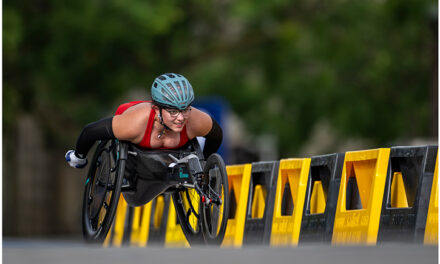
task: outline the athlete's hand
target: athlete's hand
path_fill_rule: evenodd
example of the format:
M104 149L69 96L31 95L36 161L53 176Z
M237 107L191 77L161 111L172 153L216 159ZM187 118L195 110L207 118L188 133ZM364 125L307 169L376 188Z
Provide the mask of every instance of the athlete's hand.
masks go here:
M71 167L76 168L83 168L87 165L88 161L87 158L81 158L77 157L74 150L69 150L66 154L65 156L66 160Z

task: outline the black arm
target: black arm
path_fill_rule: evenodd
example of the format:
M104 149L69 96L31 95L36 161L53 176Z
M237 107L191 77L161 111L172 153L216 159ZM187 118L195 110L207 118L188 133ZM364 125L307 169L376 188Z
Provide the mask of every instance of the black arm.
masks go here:
M223 134L222 129L218 123L211 117L212 121L212 127L210 131L207 135L204 136L206 140L205 143L203 151L205 158L208 158L211 154L216 152L219 148L222 142Z
M102 140L115 139L112 128L112 121L113 117L108 117L95 122L89 124L84 127L80 135L77 140L76 146L75 153L80 159L86 157L88 152L93 145L97 140Z

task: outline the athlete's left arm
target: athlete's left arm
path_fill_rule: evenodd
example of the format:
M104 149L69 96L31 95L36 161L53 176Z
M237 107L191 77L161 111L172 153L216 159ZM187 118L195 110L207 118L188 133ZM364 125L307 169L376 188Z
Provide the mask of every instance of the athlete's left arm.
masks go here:
M191 112L191 116L188 125L189 130L188 135L189 138L193 138L198 136L202 136L206 139L204 148L203 153L206 158L210 155L218 150L222 142L223 136L222 129L215 119L206 113L199 110L193 107Z

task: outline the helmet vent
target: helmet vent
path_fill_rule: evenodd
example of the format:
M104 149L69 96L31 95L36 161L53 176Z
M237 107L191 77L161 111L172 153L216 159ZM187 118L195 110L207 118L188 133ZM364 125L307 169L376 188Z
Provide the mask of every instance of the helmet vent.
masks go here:
M158 85L156 81L153 86L155 87L153 88L157 88Z
M167 76L171 78L175 78L176 77L172 74L167 74Z
M177 88L178 92L179 90L180 98L183 99L184 97L183 91L179 82L177 81L174 82L174 83Z
M159 80L165 81L166 79L166 77L165 77L161 75L161 76L158 77L158 79L161 79Z
M177 92L171 83L167 83L168 88L169 88L176 97L178 97L178 93Z
M163 99L169 103L171 104L169 105L173 105L173 101L167 97L163 97Z
M168 100L169 101L171 100L172 102L172 94L170 94L170 92L163 88L161 90L163 98Z

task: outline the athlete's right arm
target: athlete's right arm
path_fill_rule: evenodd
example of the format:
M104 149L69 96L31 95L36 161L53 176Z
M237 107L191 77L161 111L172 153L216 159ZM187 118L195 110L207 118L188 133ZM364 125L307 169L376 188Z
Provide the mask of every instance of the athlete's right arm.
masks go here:
M114 139L115 137L113 133L112 126L112 121L113 117L108 117L95 122L89 124L84 127L80 135L77 140L75 151L74 150L70 150L66 153L65 157L70 166L76 168L82 168L87 165L87 159L86 157L88 152L95 142L97 140L101 140Z
M97 140L103 140L116 139L129 141L133 143L139 143L142 139L146 124L145 119L148 119L148 115L145 115L145 109L146 105L133 106L122 114L106 118L100 120L89 124L85 126L77 140L75 151L68 151L65 157L70 166L77 168L83 168L87 163L86 155Z
M82 158L86 157L88 152L93 145L97 140L107 140L116 138L113 132L112 125L112 121L114 117L108 117L95 122L89 124L84 127L80 135L77 140L75 151L75 153L78 157Z

